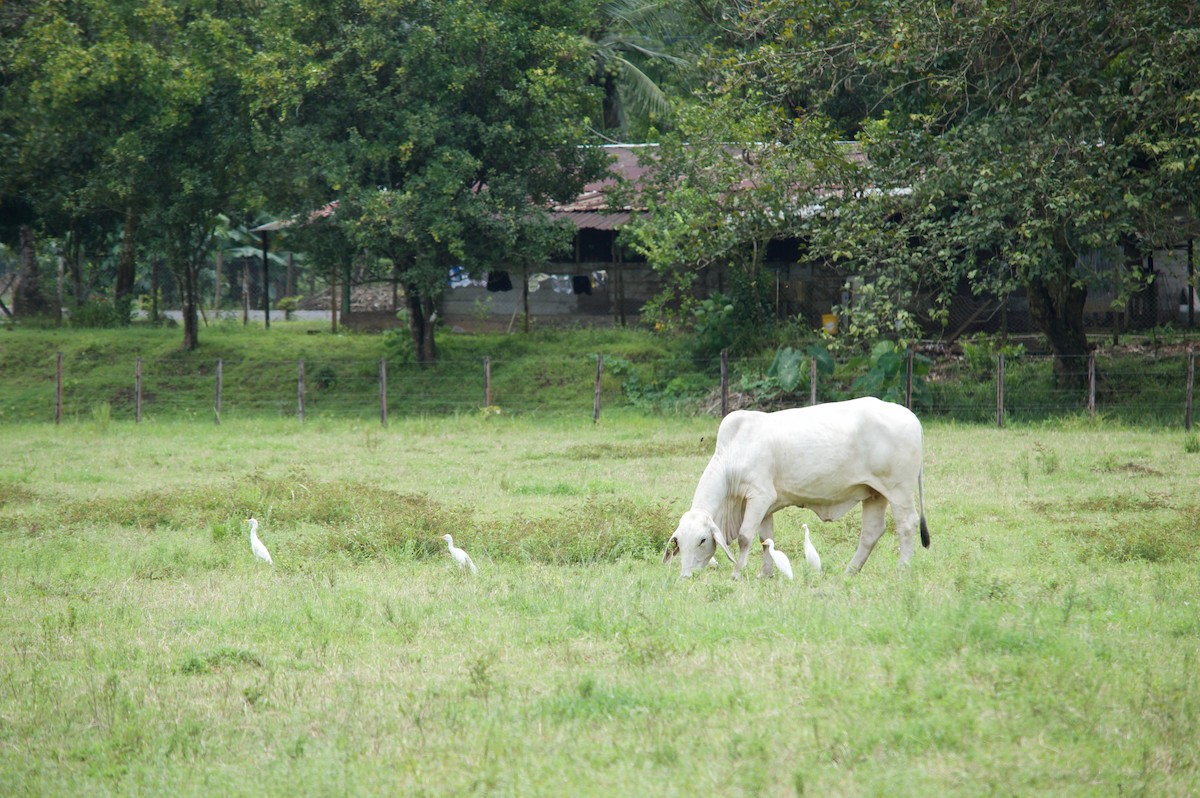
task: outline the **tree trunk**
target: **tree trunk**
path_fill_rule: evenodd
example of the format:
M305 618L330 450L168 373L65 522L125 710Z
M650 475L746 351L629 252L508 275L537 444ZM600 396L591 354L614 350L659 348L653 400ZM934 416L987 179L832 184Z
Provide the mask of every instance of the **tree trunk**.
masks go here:
M251 285L250 262L248 258L242 257L243 270L242 293L242 321L244 326L248 325L251 302Z
M264 318L264 329L270 329L270 287L268 251L269 247L269 235L267 231L261 232L262 270L262 290L263 294L261 299Z
M435 309L433 300L423 297L415 284L408 284L405 291L409 314L410 332L413 340L415 360L419 363L432 363L437 361L437 350L434 337L433 314Z
M523 320L523 332L527 335L530 331L530 308L529 279L528 264L526 263L523 268L522 282Z
M214 294L212 309L215 317L219 318L220 303L222 287L222 276L224 260L222 250L217 250L215 257Z
M189 351L194 350L198 347L198 308L197 271L195 265L191 263L187 263L182 266L183 288L183 320L184 334L182 348Z
M1086 286L1076 284L1071 277L1072 268L1063 267L1058 278L1049 281L1041 278L1030 279L1027 288L1030 313L1047 339L1055 357L1053 370L1056 384L1061 389L1082 389L1086 384L1086 358L1089 351L1083 320L1083 314L1087 293ZM1075 256L1070 252L1064 252L1059 255L1073 267Z
M329 287L330 295L331 329L331 333L336 334L338 330L338 298L337 287L338 289L337 276L339 267L335 265L331 270Z
M49 308L49 304L41 290L35 247L35 233L29 225L21 225L20 230L21 262L21 272L13 294L13 315L18 318L44 314Z
M84 270L85 256L83 244L78 240L78 236L71 236L74 240L68 251L67 265L69 269L72 296L76 307L82 305L85 300Z
M136 240L137 218L132 209L126 209L120 255L118 260L115 291L115 300L122 323L131 318L136 274Z
M159 277L160 262L157 256L151 259L151 301L149 313L149 319L153 324L159 321Z

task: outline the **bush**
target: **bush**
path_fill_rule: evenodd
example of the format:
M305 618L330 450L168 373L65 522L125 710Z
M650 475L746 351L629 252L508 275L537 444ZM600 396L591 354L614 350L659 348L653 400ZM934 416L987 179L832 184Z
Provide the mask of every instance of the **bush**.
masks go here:
M75 328L111 328L128 325L130 321L129 312L122 312L119 308L103 299L99 299L82 303L70 311L69 324Z

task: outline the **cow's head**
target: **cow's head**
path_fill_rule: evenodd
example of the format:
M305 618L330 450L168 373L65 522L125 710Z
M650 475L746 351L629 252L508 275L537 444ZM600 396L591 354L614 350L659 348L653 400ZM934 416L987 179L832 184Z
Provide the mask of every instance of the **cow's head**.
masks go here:
M669 540L663 556L663 562L668 563L677 555L681 558L681 577L687 577L706 566L719 545L732 562L734 559L724 535L719 527L708 513L701 510L688 510L681 518L677 528Z

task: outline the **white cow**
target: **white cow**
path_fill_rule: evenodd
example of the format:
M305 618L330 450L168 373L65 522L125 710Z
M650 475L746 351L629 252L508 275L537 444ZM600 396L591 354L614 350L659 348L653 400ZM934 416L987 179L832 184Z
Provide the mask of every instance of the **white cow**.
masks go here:
M735 564L735 579L746 566L756 530L761 541L773 538L773 513L787 506L808 507L825 521L836 520L862 501L862 531L858 548L846 570L851 574L862 567L885 528L885 511L890 502L900 545L900 565L908 564L914 550L914 533L919 525L923 547L931 544L924 514L921 476L923 436L920 422L907 408L871 397L774 412L734 411L720 424L714 453L700 479L690 509L684 513L664 552L664 563L679 555L683 577L706 565L718 544ZM736 537L740 556L735 560L728 544ZM763 575L773 571L769 556L764 552Z

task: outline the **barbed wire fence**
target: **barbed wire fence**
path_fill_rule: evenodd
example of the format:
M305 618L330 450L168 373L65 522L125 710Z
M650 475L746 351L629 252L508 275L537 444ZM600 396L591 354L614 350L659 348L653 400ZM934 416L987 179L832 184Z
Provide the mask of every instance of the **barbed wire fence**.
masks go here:
M768 363L760 358L734 360L723 353L719 361L698 364L712 375L710 386L672 393L668 363L642 363L596 354L544 359L532 370L510 361L488 357L469 361L442 361L432 366L375 359L318 360L192 360L176 356L134 361L99 360L84 353L68 358L58 352L51 364L27 374L19 391L44 397L43 410L30 415L0 412L0 421L89 419L101 409L112 418L140 422L147 416L220 422L233 418L261 417L373 419L386 426L389 418L469 413L570 414L598 421L604 408L635 405L653 409L721 415L738 408L770 410L852 398L865 393L857 383L868 367L845 359L830 372L823 372L814 360L805 364L801 382L788 391L770 380ZM1157 353L1092 354L1055 363L1053 356L1024 354L935 360L925 375L914 374L912 352L908 352L904 367L879 394L909 406L922 417L1000 426L1069 416L1192 428L1195 354L1190 347ZM656 392L631 392L630 384L667 386ZM88 389L73 374L88 371L87 383Z

